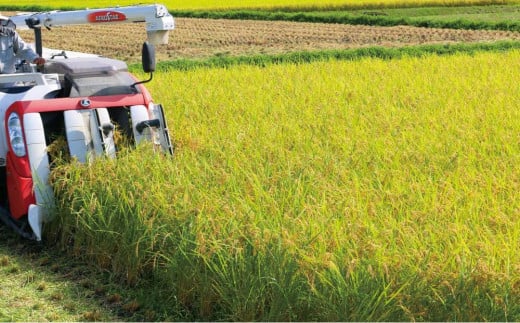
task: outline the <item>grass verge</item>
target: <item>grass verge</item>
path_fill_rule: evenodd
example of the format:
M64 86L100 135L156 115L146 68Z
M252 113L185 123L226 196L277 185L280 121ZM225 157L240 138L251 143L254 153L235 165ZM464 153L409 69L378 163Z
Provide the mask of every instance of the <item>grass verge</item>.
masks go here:
M336 60L360 60L365 58L394 59L406 57L420 57L433 54L438 55L452 55L458 53L474 54L480 52L500 52L518 49L520 48L520 42L516 41L499 41L501 42L483 43L465 43L410 46L394 48L378 46L343 50L333 50L313 51L295 52L277 55L264 55L266 54L243 56L228 56L222 55L213 57L206 59L181 59L164 62L158 62L157 67L158 71L167 72L171 70L180 70L184 71L202 68L225 68L240 65L267 66L274 64L301 64L321 61ZM135 72L141 70L140 64L132 64L128 67Z

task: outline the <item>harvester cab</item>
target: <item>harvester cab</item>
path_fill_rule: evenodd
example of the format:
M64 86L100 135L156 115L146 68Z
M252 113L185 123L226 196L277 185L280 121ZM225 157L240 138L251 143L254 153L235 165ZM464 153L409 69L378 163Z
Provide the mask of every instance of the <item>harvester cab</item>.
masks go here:
M162 105L155 103L143 84L151 80L155 67L155 54L153 45L167 43L169 30L174 29L174 19L163 5L144 5L123 7L23 14L10 17L10 21L18 29L34 29L36 52L47 60L45 65L37 71L36 66L25 63L19 65L15 74L0 75L0 123L3 129L0 133L0 219L25 238L42 240L42 226L53 204L53 190L49 183L49 177L54 158L49 149L60 140L64 141L67 154L81 162L88 162L97 157L115 158L122 143L135 145L147 140L166 153L174 154ZM46 50L42 45L41 29L80 24L105 24L122 22L145 22L148 39L143 45L142 58L143 70L151 75L148 80L140 81L129 72L125 62L95 55L74 52Z

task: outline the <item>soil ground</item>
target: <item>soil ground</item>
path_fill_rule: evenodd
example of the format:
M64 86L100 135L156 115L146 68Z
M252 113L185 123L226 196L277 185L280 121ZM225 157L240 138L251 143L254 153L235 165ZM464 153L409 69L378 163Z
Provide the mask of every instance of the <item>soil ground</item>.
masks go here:
M158 60L170 60L180 58L203 58L219 55L275 54L294 51L333 49L344 49L378 45L395 47L402 46L424 44L505 40L520 40L520 32L473 30L438 29L404 26L386 27L315 23L305 23L276 21L218 20L187 18L176 18L176 29L170 32L169 44L159 46L156 51ZM120 24L100 26L94 25L43 30L43 41L45 47L93 53L121 59L130 62L139 62L141 46L146 37L144 24ZM19 31L26 41L35 41L31 31Z

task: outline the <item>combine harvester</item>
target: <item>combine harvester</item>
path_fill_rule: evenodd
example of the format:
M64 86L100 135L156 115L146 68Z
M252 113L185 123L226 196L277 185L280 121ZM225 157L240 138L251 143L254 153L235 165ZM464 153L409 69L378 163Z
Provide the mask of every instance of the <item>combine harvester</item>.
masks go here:
M171 143L162 106L153 102L152 97L143 84L151 80L155 66L155 51L153 45L167 43L169 30L174 29L174 19L162 4L72 11L56 11L12 16L6 28L34 29L36 52L47 60L42 68L21 61L15 74L0 75L0 122L3 128L0 144L0 219L24 237L40 241L42 237L42 225L53 202L53 191L48 181L52 162L49 147L58 138L65 138L69 155L85 163L95 157L103 156L114 158L118 149L114 135L116 131L125 137L124 142L135 144L145 141L151 141L165 152L174 154ZM121 23L122 22L145 22L148 39L143 45L142 58L144 72L151 73L147 81L139 81L129 73L125 62L103 57L60 50L54 52L42 47L41 27L50 28L69 25Z

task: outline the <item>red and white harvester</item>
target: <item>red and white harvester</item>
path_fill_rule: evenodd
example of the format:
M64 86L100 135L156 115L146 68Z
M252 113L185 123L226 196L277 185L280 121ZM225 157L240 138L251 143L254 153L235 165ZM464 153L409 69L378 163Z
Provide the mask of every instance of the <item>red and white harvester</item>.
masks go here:
M151 80L155 65L155 51L153 45L167 43L169 30L174 29L174 19L163 5L136 6L70 11L54 11L16 15L11 17L8 24L15 29L34 29L36 52L47 60L41 68L25 62L20 62L16 73L0 75L0 122L4 128L0 141L0 218L8 225L26 238L38 240L42 239L42 225L53 202L53 191L48 181L52 162L48 149L56 138L65 138L69 155L83 162L87 162L96 157L103 156L114 158L119 150L113 136L116 130L127 138L126 142L137 144L143 141L151 141L167 153L173 153L162 105L154 102L143 83ZM62 51L54 52L43 48L41 27L50 28L69 25L121 23L122 22L145 22L148 39L143 45L142 58L143 70L151 75L148 80L138 81L128 70L125 62L100 56Z

